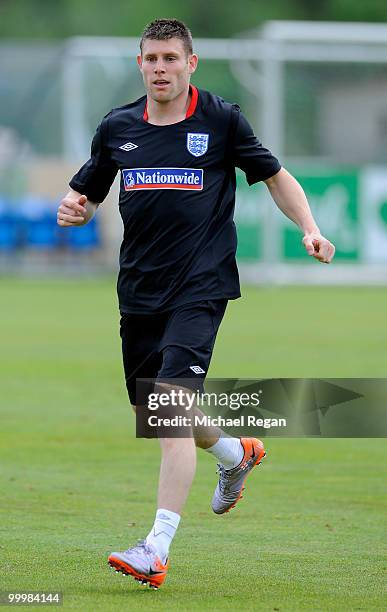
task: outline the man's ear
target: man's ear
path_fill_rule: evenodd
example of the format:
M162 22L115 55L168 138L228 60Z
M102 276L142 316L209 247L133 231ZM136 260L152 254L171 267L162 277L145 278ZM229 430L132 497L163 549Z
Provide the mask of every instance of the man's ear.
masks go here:
M198 56L195 54L193 54L189 56L188 60L189 70L189 74L193 74L196 70L198 63Z
M142 57L141 55L137 55L137 63L139 67L139 68L142 72Z

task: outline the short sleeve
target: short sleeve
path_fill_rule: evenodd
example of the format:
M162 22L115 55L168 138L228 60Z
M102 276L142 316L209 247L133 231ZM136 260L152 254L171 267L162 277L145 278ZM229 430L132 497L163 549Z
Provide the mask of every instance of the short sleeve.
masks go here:
M87 196L90 201L100 203L106 198L117 172L117 166L111 158L107 143L108 118L104 118L98 127L92 142L90 159L84 164L71 180L69 184L72 189Z
M245 172L247 181L249 185L268 179L275 175L281 168L279 161L270 151L263 146L254 134L252 127L236 105L232 109L235 126L232 143L231 152L233 164Z

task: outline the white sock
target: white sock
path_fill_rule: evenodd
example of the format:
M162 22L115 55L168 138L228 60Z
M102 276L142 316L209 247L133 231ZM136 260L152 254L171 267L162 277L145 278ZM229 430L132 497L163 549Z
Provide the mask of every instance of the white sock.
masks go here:
M239 438L224 437L220 437L218 441L211 447L206 449L206 451L214 455L227 470L234 468L240 464L244 455L244 450Z
M146 539L146 542L153 545L157 552L162 562L165 563L168 556L170 546L180 521L180 515L167 509L159 508L156 513L155 521L151 530Z

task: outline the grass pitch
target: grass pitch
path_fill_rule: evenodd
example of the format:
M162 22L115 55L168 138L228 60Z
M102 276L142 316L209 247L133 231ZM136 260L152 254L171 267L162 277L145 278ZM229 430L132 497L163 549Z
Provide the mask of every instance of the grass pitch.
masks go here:
M198 471L172 550L170 573L161 591L142 590L132 579L111 573L105 561L109 551L125 548L146 534L154 518L159 452L157 442L134 439L134 420L128 407L121 366L114 281L33 281L2 280L0 400L1 436L0 472L1 486L1 590L63 591L64 609L139 610L383 610L384 604L382 585L387 562L383 550L386 448L384 440L322 439L265 439L269 458L249 478L244 500L227 516L213 516L209 504L216 481L214 458L200 452ZM244 290L244 299L231 304L221 328L210 372L211 376L254 377L386 377L387 367L386 334L387 289L272 288Z

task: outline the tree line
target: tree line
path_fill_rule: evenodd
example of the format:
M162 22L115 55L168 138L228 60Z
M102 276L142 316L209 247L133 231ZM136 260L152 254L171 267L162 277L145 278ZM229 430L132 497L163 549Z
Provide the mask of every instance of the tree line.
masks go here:
M139 36L145 25L157 17L175 17L186 22L195 37L226 37L233 36L259 26L262 22L272 19L284 19L383 22L387 22L387 2L383 0L305 0L222 0L149 0L144 3L132 0L113 0L109 2L101 0L0 0L0 36L3 40L7 38L30 39L60 39L76 35Z

